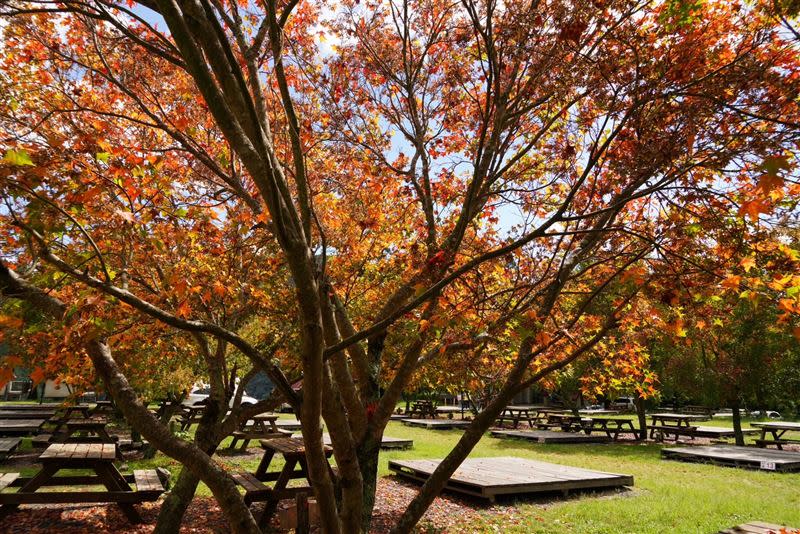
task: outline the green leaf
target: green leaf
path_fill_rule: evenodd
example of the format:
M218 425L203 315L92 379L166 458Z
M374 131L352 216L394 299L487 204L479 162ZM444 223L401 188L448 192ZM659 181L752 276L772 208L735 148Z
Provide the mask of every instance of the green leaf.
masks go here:
M188 210L186 208L182 207L175 211L175 215L178 217L182 218L186 216L188 214Z
M9 149L4 156L3 161L16 166L25 166L23 165L35 166L29 155L24 149L17 150L13 149Z
M107 163L111 155L107 152L100 152L96 154L96 159L101 162L106 163Z

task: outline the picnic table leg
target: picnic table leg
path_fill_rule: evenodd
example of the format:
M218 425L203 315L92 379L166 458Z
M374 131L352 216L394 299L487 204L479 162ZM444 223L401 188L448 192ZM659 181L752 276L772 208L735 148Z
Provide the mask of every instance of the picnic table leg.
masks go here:
M35 475L23 486L19 490L19 492L30 493L34 492L48 482L60 469L58 466L48 464L43 466L42 470ZM0 506L0 519L2 519L16 510L19 506L19 504L8 504Z
M234 436L228 448L228 450L234 450L237 442L238 442L238 438Z
M134 491L115 468L110 464L100 464L95 467L95 471L109 491ZM142 519L138 512L131 503L116 503L130 522L134 524L141 523Z
M263 481L268 469L274 454L274 450L267 450L264 454L255 473L255 476L258 480Z
M273 488L273 491L265 503L264 509L258 523L259 527L263 529L268 525L270 519L275 512L280 499L280 495L287 486L295 467L298 462L296 458L289 459L287 458L284 466Z
M242 443L239 450L242 452L246 451L248 445L251 439L245 438L242 440Z

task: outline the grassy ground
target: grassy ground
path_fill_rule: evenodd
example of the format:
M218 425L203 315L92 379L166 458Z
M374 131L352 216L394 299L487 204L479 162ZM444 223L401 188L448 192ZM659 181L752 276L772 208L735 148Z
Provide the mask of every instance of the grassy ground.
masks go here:
M599 470L635 475L635 486L631 491L600 495L588 495L566 499L552 497L506 502L501 508L513 511L514 521L509 521L509 513L497 513L498 507L484 508L480 520L464 526L464 532L505 532L534 533L557 532L593 533L708 533L753 519L800 527L800 474L779 474L662 460L660 454L661 444L541 445L518 440L498 439L486 435L473 452L473 457L516 456ZM414 439L414 449L381 453L380 476L389 476L388 461L394 459L443 458L460 436L460 432L418 429L391 422L385 435ZM220 458L234 470L255 470L260 457L256 448L248 454L222 452ZM178 465L161 455L151 461L130 461L129 468L164 466L177 473ZM730 421L712 420L701 425L730 426ZM203 486L199 492L207 496L208 492ZM26 468L23 472L36 471Z

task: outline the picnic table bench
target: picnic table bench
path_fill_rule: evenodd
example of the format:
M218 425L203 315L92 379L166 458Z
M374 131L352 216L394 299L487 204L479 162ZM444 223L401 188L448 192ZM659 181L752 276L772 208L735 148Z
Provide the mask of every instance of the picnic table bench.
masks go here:
M56 411L48 409L48 410L35 411L29 410L8 410L0 411L0 419L6 420L13 419L49 418L50 418L56 415Z
M434 401L426 400L413 401L407 415L411 418L415 417L417 415L422 418L428 417L432 418L436 418L436 408L433 402Z
M258 520L260 526L264 527L275 512L278 503L281 499L292 498L299 494L313 494L308 477L305 447L302 438L281 437L259 441L264 453L255 474L237 473L234 478L245 490L244 500L248 505L257 502L266 502L262 515ZM276 454L282 455L285 463L280 471L270 471L270 467ZM297 487L287 487L289 480L306 479L308 485ZM332 448L324 445L324 451L327 458L331 456L333 452ZM270 488L264 482L275 482L274 486ZM330 464L331 476L335 476Z
M667 439L669 435L673 435L676 441L682 435L691 437L693 439L695 436L696 426L690 425L693 422L706 420L706 417L701 415L671 413L656 413L651 414L652 422L650 426L650 438L654 439L658 431L663 439Z
M17 437L4 437L0 439L0 459L5 459L15 451L20 444L23 438Z
M788 444L795 444L800 443L800 439L792 439L783 436L788 432L793 431L800 431L800 423L788 422L765 422L761 423L755 422L750 425L757 428L761 431L760 439L756 439L756 444L760 447L764 448L770 445L775 445L779 450L783 450L783 445ZM768 433L772 435L771 439L766 438Z
M568 432L578 432L584 429L584 421L588 419L568 413L548 413L546 422L540 422L536 424L537 427L542 429L559 428L563 431Z
M13 493L0 493L0 520L14 511L22 504L95 503L117 503L131 523L141 522L141 518L132 504L157 500L164 490L156 470L135 470L132 476L135 490L130 485L131 477L124 477L113 464L116 457L116 446L112 444L90 444L68 443L50 445L39 458L43 468L32 477L21 479L18 473L4 473L0 479L0 491L14 485L20 486L18 491ZM79 489L68 491L36 491L43 487L99 485L105 486L106 491L86 491ZM65 476L55 476L63 469L82 469L94 471L95 475Z
M43 418L36 418L33 416L28 419L0 419L0 436L5 436L11 434L28 434L37 433L46 422L47 420Z
M527 422L530 429L534 427L538 420L538 408L527 406L510 406L505 407L496 420L496 422L499 426L503 427L506 422L512 423L514 429L518 428L520 422L523 421ZM530 413L535 411L535 416Z
M276 427L277 415L260 414L240 423L239 429L232 433L233 439L228 449L233 450L236 446L237 442L241 441L240 451L244 451L251 440L266 439L281 437L285 435Z

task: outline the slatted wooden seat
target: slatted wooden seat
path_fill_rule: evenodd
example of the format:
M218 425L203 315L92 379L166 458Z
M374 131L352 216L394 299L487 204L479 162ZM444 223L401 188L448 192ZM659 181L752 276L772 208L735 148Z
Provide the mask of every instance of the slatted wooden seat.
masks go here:
M0 438L0 458L5 458L14 452L22 441L22 438L18 437L7 437L3 438Z
M663 439L668 439L668 436L673 435L675 440L677 440L679 436L688 436L694 439L697 427L693 426L684 426L680 427L669 425L651 425L649 429L652 437L656 431L660 432Z
M3 473L0 477L0 491L11 485L20 475L20 473L14 473L8 472L10 473Z
M134 470L134 480L136 487L136 491L142 498L142 502L149 500L153 500L157 499L159 495L165 491L165 489L159 476L157 471L153 469L148 470ZM154 494L155 498L151 499L145 494Z
M255 502L260 502L267 501L273 493L273 490L257 479L253 474L245 472L234 473L233 477L237 484L243 487L245 491L244 502L248 506Z

